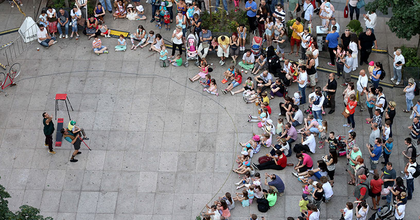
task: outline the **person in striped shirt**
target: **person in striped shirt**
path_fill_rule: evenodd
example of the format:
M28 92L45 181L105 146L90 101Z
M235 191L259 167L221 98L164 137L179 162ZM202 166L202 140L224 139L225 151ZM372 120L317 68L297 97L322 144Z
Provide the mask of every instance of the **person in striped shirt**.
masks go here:
M103 46L101 40L97 37L100 35L96 34L93 42L92 43L94 53L98 55L99 57L99 55L104 53L107 54L108 52L107 47Z

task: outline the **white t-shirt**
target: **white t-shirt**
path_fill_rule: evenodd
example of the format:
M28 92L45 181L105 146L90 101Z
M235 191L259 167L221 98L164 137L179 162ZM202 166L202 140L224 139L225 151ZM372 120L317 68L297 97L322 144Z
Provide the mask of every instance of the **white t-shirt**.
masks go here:
M43 31L40 30L40 28L37 32L37 36L39 44L40 43L43 42L39 39L42 38L46 38L47 36L47 31L45 27Z
M366 28L370 28L374 29L376 25L377 17L376 13L371 14L368 12L366 13L370 20L370 22L368 19L364 18L365 22L365 24Z
M311 37L309 33L306 35L305 36L304 32L302 32L301 39L301 46L306 49L308 46L310 42L310 39ZM302 41L304 40L307 42Z
M283 153L286 155L288 155L290 147L290 146L288 142L286 142L286 145L284 145L280 144L281 148L282 150L283 148Z
M385 96L383 93L381 96L377 96L377 98L376 105L378 105L382 104L382 107L381 108L377 106L374 108L376 109L380 109L381 113L382 112L384 111L384 107L386 107L385 104Z
M178 44L183 44L182 38L183 34L181 30L177 35L176 30L174 30L175 37L173 39L173 43ZM178 37L181 39L176 38Z
M307 82L307 77L308 79L307 74L307 73L305 70L303 73L302 71L299 75L298 81L304 81L304 83L302 84L298 83L300 84L298 84L300 88L304 88L306 86Z
M403 219L405 215L405 209L406 205L404 204L399 204L397 207L396 211L395 209L395 218L398 219ZM401 214L402 215L398 215L398 210Z
M218 210L214 211L214 212L211 210L208 211L209 214L213 213L215 214L210 216L212 220L220 220L221 218L221 216Z
M253 55L251 54L248 58L247 53L244 53L243 58L242 59L248 63L254 63L255 61L255 59Z
M388 140L390 133L390 127L385 127L384 134L384 136L385 140Z
M319 54L319 50L318 49L314 49L312 52L313 56L317 56ZM319 63L318 58L319 58L318 56L315 60L315 67L316 69L319 65Z
M403 68L401 67L403 66L396 66L395 64L400 61L402 64L405 64L405 60L402 54L401 53L398 57L396 54L396 52L394 52L395 59L393 64L394 68L399 69Z
M56 15L56 10L54 9L53 8L51 13L50 10L47 10L47 14L49 18L52 18L55 13Z
M359 220L366 220L367 218L367 214L369 211L369 205L366 210L366 211L362 208L360 208L358 214L362 217L356 219Z
M316 142L315 138L313 134L311 134L311 136L310 134L302 144L304 145L308 145L309 148L312 153L315 153L316 149Z
M297 112L295 112L293 119L297 121L301 124L303 123L304 117L302 112L299 108Z
M329 182L325 182L327 183L324 183L322 187L324 190L324 195L326 199L329 199L332 195L333 197L333 189L330 183Z
M411 176L416 172L416 168L415 168L417 165L417 161L416 163L410 164L409 165L407 169L408 173L407 179L412 179L415 177Z
M347 220L352 220L353 214L353 210L348 210L346 207L344 210L344 219Z
M320 212L318 211L319 212L314 212L309 216L309 220L319 220Z
M363 92L363 88L367 88L368 80L368 78L366 74L364 75L366 76L363 76L359 75L357 83L357 89L359 92Z
M287 73L291 72L290 71L291 63L289 62L286 66L284 63L283 68L283 70Z
M75 10L71 10L70 14L71 16L72 17L76 15L77 16L81 16L81 11L79 10L76 12L73 11Z

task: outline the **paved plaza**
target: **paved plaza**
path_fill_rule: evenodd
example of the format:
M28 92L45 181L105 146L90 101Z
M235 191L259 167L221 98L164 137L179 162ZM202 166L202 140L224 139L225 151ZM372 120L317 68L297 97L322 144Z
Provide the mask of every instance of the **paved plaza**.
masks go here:
M241 94L216 96L205 93L199 83L192 83L187 79L198 73L199 69L191 61L189 67L176 67L160 68L157 54L146 50L114 52L113 47L118 43L115 38L102 38L103 44L111 49L109 54L97 56L91 51L91 42L82 34L80 40L59 39L57 44L48 49L43 48L36 42L30 43L24 53L14 61L22 63L22 71L15 87L6 87L7 96L0 92L0 182L11 195L9 206L14 212L24 203L40 209L42 215L65 220L100 219L177 220L194 219L202 210L206 203L211 203L226 192L237 193L235 183L240 179L231 170L236 167L235 159L241 150L238 143L248 141L253 133L262 134L261 128L247 122L248 114L257 114L257 107L252 104L245 104ZM63 146L55 148L56 154L51 156L44 145L44 138L41 114L45 111L54 115L54 98L57 93L67 93L74 109L70 114L77 124L85 129L90 139L87 143L92 151L83 145L77 163L69 163L73 147L64 141ZM232 212L232 220L246 220L252 212L269 220L285 220L288 216L298 217L302 185L291 174L292 168L288 167L282 171L266 170L280 176L286 184L285 196L279 197L277 204L265 214L259 213L255 204L243 209L238 205ZM388 100L397 102L397 114L393 128L394 148L390 160L398 174L405 166L401 151L405 149L404 140L409 134L407 127L411 125L409 114L403 113L405 98L402 88L385 88L384 92ZM321 206L321 219L338 219L347 201L354 201L353 186L347 185L349 177L345 170L346 158L339 158L332 201ZM403 45L416 46L417 38L410 41L400 40L388 29L386 17L379 17L376 32L379 48L392 51L394 47ZM19 27L24 18L17 10L11 10L7 2L0 4L0 31ZM105 19L108 27L133 32L140 23L148 30L156 28L149 21L151 7L147 4L146 9L147 21L111 20L108 12ZM366 147L371 127L365 123L368 112L355 112L357 140L366 161L368 153ZM343 127L345 120L341 114L344 108L340 94L336 95L337 107L335 114L324 116L329 124L329 130L341 135L347 135L348 129ZM419 182L416 178L414 196L407 206L406 219L417 219L420 214L416 204L420 204ZM228 64L220 66L214 53L208 58L214 70L211 74L218 81L219 90L227 86L219 83ZM385 54L373 53L369 59L383 62L387 73L386 82L390 79L392 58ZM337 19L343 28L349 21L342 16L343 3L336 3ZM277 120L279 97L269 101L273 111L273 118ZM57 117L64 118L65 126L69 120L62 102ZM1 45L19 36L15 33L0 37ZM320 56L320 66L327 67L328 54L324 50ZM327 78L327 73L319 72L319 86L325 86ZM312 157L317 160L327 153L327 149L318 149ZM158 30L166 40L170 40L170 31ZM30 1L24 2L24 11L33 10ZM289 89L289 95L298 90L295 83ZM269 149L263 149L253 160L267 153ZM294 155L287 162L296 164L297 160ZM363 65L354 74L367 66ZM344 89L339 86L338 94ZM318 17L314 22L321 23Z

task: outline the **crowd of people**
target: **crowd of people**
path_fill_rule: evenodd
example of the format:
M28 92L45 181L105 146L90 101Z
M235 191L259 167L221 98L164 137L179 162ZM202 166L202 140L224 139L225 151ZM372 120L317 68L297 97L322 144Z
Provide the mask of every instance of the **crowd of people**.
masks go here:
M279 175L260 171L268 169L284 170L289 166L294 168L292 173L302 184L302 197L298 204L300 208L299 219L319 220L322 204L333 200L334 176L339 155L349 160L346 169L350 178L349 185L354 185L355 202L347 202L341 211L342 219L349 220L355 215L358 220L367 219L368 211L379 209L381 196L387 201L382 206L395 210L395 219L404 219L406 200L411 200L414 189L413 180L420 173L416 160L420 130L419 114L420 100L413 104L416 86L414 79L409 79L409 84L404 89L407 105L403 112L412 112L413 125L408 128L411 133L405 140L407 149L402 152L407 163L400 178L390 162L393 147L392 128L396 112L396 102L387 99L380 82L386 76L381 62L368 61L372 48L378 48L374 31L376 24L376 14L373 10L363 16L367 30L358 36L347 28L341 28L334 17L335 9L330 0L320 1L303 0L301 6L297 0L289 0L287 10L283 2L261 0L258 6L254 0L247 0L244 6L249 24L238 24L237 32L228 35L212 36L211 27L203 26L201 18L201 2L187 5L184 1L162 1L152 0L151 22L156 22L156 28L170 30L170 24L175 22L172 38L172 53L170 57L161 35L151 30L147 32L141 24L130 36L132 50L149 46L149 50L158 52L161 67L166 67L169 63L177 67L183 65L182 56L184 46L188 53L194 48L199 58L199 73L188 79L192 82L199 81L204 91L217 96L221 94L242 94L245 104L254 103L258 108L258 115L249 114L248 122L257 124L262 131L258 134L252 134L249 140L240 144L241 151L236 160L237 166L233 171L241 176L241 180L235 184L240 193L227 193L216 201L202 214L204 219L229 219L237 201L244 207L257 203L259 212L266 212L276 204L278 197L284 194L286 187ZM104 23L105 11L109 11L114 19L146 20L144 7L136 0L129 4L124 0L116 0L112 6L109 0L102 0L96 7L92 16L88 16L85 31L89 38L93 37L93 51L97 54L108 53L108 47L103 45L99 37L109 37L109 29ZM71 39L75 34L78 40L78 21L82 19L81 4L76 4L69 14L61 8L57 14L54 8L49 8L40 17L38 40L41 45L48 47L56 43L55 32L59 34L58 38L68 38L68 26L72 27ZM329 66L336 68L336 73L329 73L326 85L318 85L318 78L323 76L316 70L320 64L318 46L312 30L312 22L317 14L322 21L322 25L328 30L326 42L330 58ZM342 99L345 109L342 114L347 122L343 126L349 128L348 137L340 136L328 129L327 114L333 114L336 109L336 101L342 102L336 95L339 84L343 87ZM362 155L361 147L356 144L356 122L353 116L358 108L362 112L367 109L369 114L365 121L372 128L366 148L369 155ZM219 65L223 67L230 57L232 65L222 73L223 79L219 82L209 74L214 70L206 60L209 53L214 53L220 58ZM392 81L397 85L401 83L401 69L405 62L400 50L395 50ZM247 35L263 37L267 49L256 52L246 48ZM198 36L198 48L187 47L187 35L190 31ZM348 0L351 20L356 11L356 20L360 19L356 0ZM128 43L122 34L118 39L115 51L126 51ZM279 105L276 120L269 102L277 96L282 100ZM285 48L289 41L291 48L289 58L294 54L299 60L295 62L285 57ZM285 21L295 19L291 29L291 39L287 39ZM320 158L313 158L314 152L327 146L328 153ZM352 81L351 73L359 69L358 81ZM298 164L287 163L294 151ZM263 148L269 149L269 153L254 159ZM297 91L289 95L289 88L297 83ZM173 15L172 3L176 3L177 15ZM208 2L204 0L204 9L209 10ZM251 219L256 220L258 215L252 214ZM240 2L235 0L235 7L239 7ZM252 75L243 80L244 74ZM241 60L236 62L242 51ZM336 82L342 76L342 83ZM224 0L225 11L228 6ZM305 94L310 87L311 93Z

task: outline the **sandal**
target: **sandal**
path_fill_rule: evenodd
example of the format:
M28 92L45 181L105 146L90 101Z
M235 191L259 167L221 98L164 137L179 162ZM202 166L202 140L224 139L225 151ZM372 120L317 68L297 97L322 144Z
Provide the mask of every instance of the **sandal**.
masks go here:
M349 180L348 185L355 185L355 182L350 181Z

